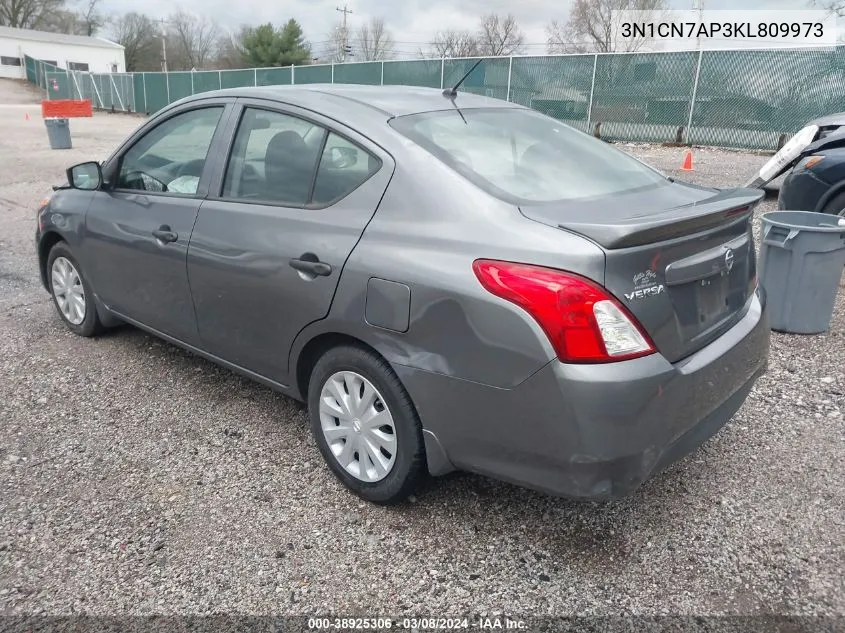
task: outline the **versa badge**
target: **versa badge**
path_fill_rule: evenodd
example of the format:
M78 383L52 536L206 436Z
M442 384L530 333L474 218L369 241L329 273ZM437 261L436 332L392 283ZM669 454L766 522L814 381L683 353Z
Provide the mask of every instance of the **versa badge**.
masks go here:
M637 300L658 295L665 292L664 285L654 283L657 279L656 273L651 270L644 271L633 276L634 288L631 293L625 293L625 298L629 301Z

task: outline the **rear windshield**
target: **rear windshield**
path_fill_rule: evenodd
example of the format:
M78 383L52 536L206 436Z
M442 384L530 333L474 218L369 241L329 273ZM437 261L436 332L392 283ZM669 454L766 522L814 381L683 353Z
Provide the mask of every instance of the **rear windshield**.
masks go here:
M446 110L398 117L389 122L395 129L493 195L512 202L546 202L600 197L668 184L666 177L620 150L551 118L526 109L488 109Z

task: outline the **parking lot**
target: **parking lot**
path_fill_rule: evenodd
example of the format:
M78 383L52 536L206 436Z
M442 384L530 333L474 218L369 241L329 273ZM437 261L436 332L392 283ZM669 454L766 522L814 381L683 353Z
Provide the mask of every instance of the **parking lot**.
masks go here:
M461 473L433 481L409 505L385 510L353 498L330 473L311 438L303 406L128 326L95 339L84 339L67 332L38 279L33 240L35 207L73 162L104 158L143 118L106 113L71 121L73 150L50 150L40 111L16 86L1 85L0 104L0 588L1 613L256 613L392 615L527 614L845 614L845 373L841 359L845 345L845 295L840 296L830 333L818 336L773 335L770 367L734 420L701 449L654 478L630 498L608 504L571 502ZM668 173L706 185L741 185L766 159L763 155L697 148L693 173L680 172L682 148L621 146ZM766 200L757 213L773 209L774 200Z

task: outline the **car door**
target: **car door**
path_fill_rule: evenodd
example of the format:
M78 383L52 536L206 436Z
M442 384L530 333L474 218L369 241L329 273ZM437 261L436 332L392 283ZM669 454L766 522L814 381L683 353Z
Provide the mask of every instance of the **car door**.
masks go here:
M292 107L274 107L258 100L244 102L231 118L232 142L229 159L221 168L218 196L210 195L201 205L188 253L188 273L203 347L219 357L282 384L287 384L287 358L294 338L304 326L327 315L345 262L374 213L392 175L393 162L388 154L354 131L313 113Z
M82 252L96 293L111 310L191 345L199 342L195 315L187 282L186 257L190 236L201 201L208 189L207 158L221 138L224 118L233 105L229 102L204 102L176 110L140 133L112 159L106 169L111 182L95 194L86 214L86 228Z

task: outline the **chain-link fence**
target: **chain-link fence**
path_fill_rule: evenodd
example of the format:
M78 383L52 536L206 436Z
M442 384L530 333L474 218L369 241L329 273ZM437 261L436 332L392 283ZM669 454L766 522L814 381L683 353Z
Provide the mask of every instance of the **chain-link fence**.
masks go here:
M129 112L141 111L135 99L136 76L131 73L94 73L64 70L43 61L26 56L25 60L27 80L44 90L48 100L73 99L90 99L94 108L106 110L117 110Z
M484 59L467 77L459 90L519 103L609 140L691 143L743 148L774 149L809 120L822 115L845 110L845 47L837 48L693 51L683 52L496 57ZM324 83L421 86L440 89L453 86L479 58L367 62L214 71L118 74L100 74L63 70L27 56L26 65L27 80L45 90L48 99L90 98L94 107L151 114L180 99L200 92L237 87Z

